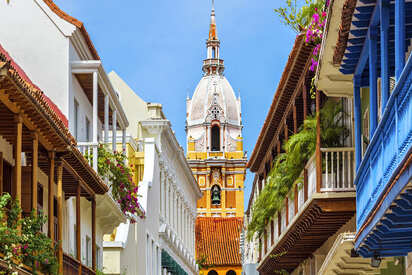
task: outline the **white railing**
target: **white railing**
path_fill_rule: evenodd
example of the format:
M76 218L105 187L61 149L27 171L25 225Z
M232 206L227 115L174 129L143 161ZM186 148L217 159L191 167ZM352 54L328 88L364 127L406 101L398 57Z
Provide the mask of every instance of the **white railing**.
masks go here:
M294 192L290 192L288 198L288 212L289 216L288 217L288 221L292 221L295 215L295 199L294 201L295 194Z
M281 218L281 233L285 232L287 227L287 223L286 218L287 218L286 213L286 206L284 205L281 210L281 214L280 212Z
M98 169L98 148L99 144L98 143L88 142L79 142L78 141L77 146L79 150L83 155L89 163L89 165L93 167L93 168L97 173Z
M302 171L299 181L296 186L297 190L293 189L289 192L288 197L283 206L273 217L274 225L274 244L278 241L280 236L286 232L296 216L300 215L304 208L306 203L311 200L314 194L318 193L339 192L355 192L353 181L355 176L355 169L354 148L321 148L322 158L322 184L318 190L316 176L316 158L315 154L310 158L305 167L307 174L305 178L305 171ZM280 223L281 233L278 229L279 223L278 217L280 214ZM266 247L270 247L270 243L268 243ZM297 208L295 212L295 205Z
M273 221L274 221L274 242L272 243L276 243L278 240L280 233L279 235L278 220L278 214L275 214Z
M322 155L323 169L321 191L324 192L330 191L334 192L339 191L354 191L355 163L354 148L321 148Z
M224 60L220 59L207 59L203 61L204 65L204 66L209 65L224 65Z
M308 177L308 197L311 197L312 194L316 192L316 155L314 154L309 160L305 167L307 169Z

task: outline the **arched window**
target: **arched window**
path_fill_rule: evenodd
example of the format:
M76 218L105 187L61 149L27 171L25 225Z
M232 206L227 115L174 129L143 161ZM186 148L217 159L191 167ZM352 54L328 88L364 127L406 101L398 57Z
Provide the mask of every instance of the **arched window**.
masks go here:
M232 270L230 270L225 274L228 275L236 275L236 272Z
M217 185L213 185L211 189L211 204L214 205L220 205L221 203L221 190L219 186Z
M211 129L211 137L212 135L211 142L211 150L214 151L220 151L220 127L216 125L213 125Z
M208 275L218 275L218 273L214 270L212 270L208 272Z
M212 58L216 58L216 50L214 46L212 49Z

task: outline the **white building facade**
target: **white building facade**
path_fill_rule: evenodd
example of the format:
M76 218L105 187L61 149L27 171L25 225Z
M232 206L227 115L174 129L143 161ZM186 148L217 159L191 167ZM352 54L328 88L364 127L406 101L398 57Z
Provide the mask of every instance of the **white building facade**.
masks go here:
M144 153L144 167L143 178L139 183L139 191L141 204L146 214L145 219L139 219L133 224L128 223L120 225L110 239L104 243L104 272L108 274L129 274L133 275L142 274L152 275L169 274L197 274L195 258L195 232L196 202L202 195L185 158L183 150L176 140L169 121L164 117L161 104L146 103L133 92L122 79L112 72L110 78L114 86L119 93L120 99L125 102L125 112L131 123L127 130L129 136L138 141Z
M250 240L246 237L248 224L250 223L252 216L252 209L253 204L258 196L257 177L255 177L252 187L251 193L250 195L247 209L245 213L244 221L243 236L243 245L241 250L242 252L242 270L244 275L257 275L260 273L257 271L259 252L259 240L256 236Z
M27 1L0 1L0 24L7 27L0 28L0 43L20 66L28 76L58 108L65 120L64 122L76 140L79 150L83 153L87 152L93 155L93 160L89 163L97 172L97 150L99 143L108 143L112 132L126 129L128 122L115 92L105 72L98 54L93 45L83 23L61 11L52 0L29 0ZM64 200L63 250L66 255L77 259L91 268L92 243L91 239L92 229L91 218L92 212L90 203L86 198L81 198L81 255L76 255L76 203L75 198L71 197ZM103 249L103 235L109 233L126 219L118 205L112 198L110 193L103 195L96 196L96 243L98 268L102 269ZM48 193L45 175L39 170L39 182L43 188L44 195ZM43 209L47 214L47 205Z

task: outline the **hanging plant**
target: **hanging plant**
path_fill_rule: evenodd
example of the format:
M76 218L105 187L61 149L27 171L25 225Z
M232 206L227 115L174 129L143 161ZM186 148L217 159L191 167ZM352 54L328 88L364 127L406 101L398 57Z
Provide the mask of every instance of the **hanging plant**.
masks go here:
M247 229L247 237L250 241L256 233L260 238L265 230L266 225L283 206L286 197L295 185L301 181L300 175L305 166L308 159L314 154L316 147L316 115L306 118L299 132L290 137L283 147L285 153L279 154L275 160L273 166L266 179L266 184L256 200L252 207L252 218ZM324 147L334 147L341 146L340 141L348 135L348 130L342 124L342 120L345 115L342 110L342 105L332 101L328 101L320 111L321 121L321 140Z
M18 202L12 199L8 193L6 193L0 197L0 253L3 254L2 260L7 264L7 270L3 272L0 270L0 274L10 274L14 267L18 267L24 264L32 269L32 274L37 274L36 270L50 274L58 274L58 262L54 252L57 251L57 243L54 247L52 240L42 233L42 229L48 218L40 212L37 216L33 210L29 217L18 219L22 212ZM21 231L17 230L21 227Z
M113 153L106 149L106 146L100 144L98 150L98 172L103 178L107 177L110 183L113 198L118 202L124 214L130 214L144 219L145 214L138 201L138 187L133 180L133 174L131 168L126 165L126 156L124 152L114 151ZM135 223L135 221L131 216L131 221Z
M306 30L306 36L305 43L312 43L314 46L312 53L311 63L310 70L314 72L318 64L321 44L322 42L324 28L326 21L326 16L327 14L323 7L322 9L315 8L312 18L311 22Z

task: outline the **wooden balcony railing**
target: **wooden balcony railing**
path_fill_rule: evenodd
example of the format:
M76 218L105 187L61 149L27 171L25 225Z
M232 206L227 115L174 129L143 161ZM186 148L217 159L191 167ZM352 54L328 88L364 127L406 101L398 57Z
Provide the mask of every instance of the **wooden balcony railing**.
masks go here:
M66 254L64 254L63 259L63 274L66 275L78 275L79 269L81 265L81 274L88 275L94 275L97 273L88 267L82 264L76 259Z

